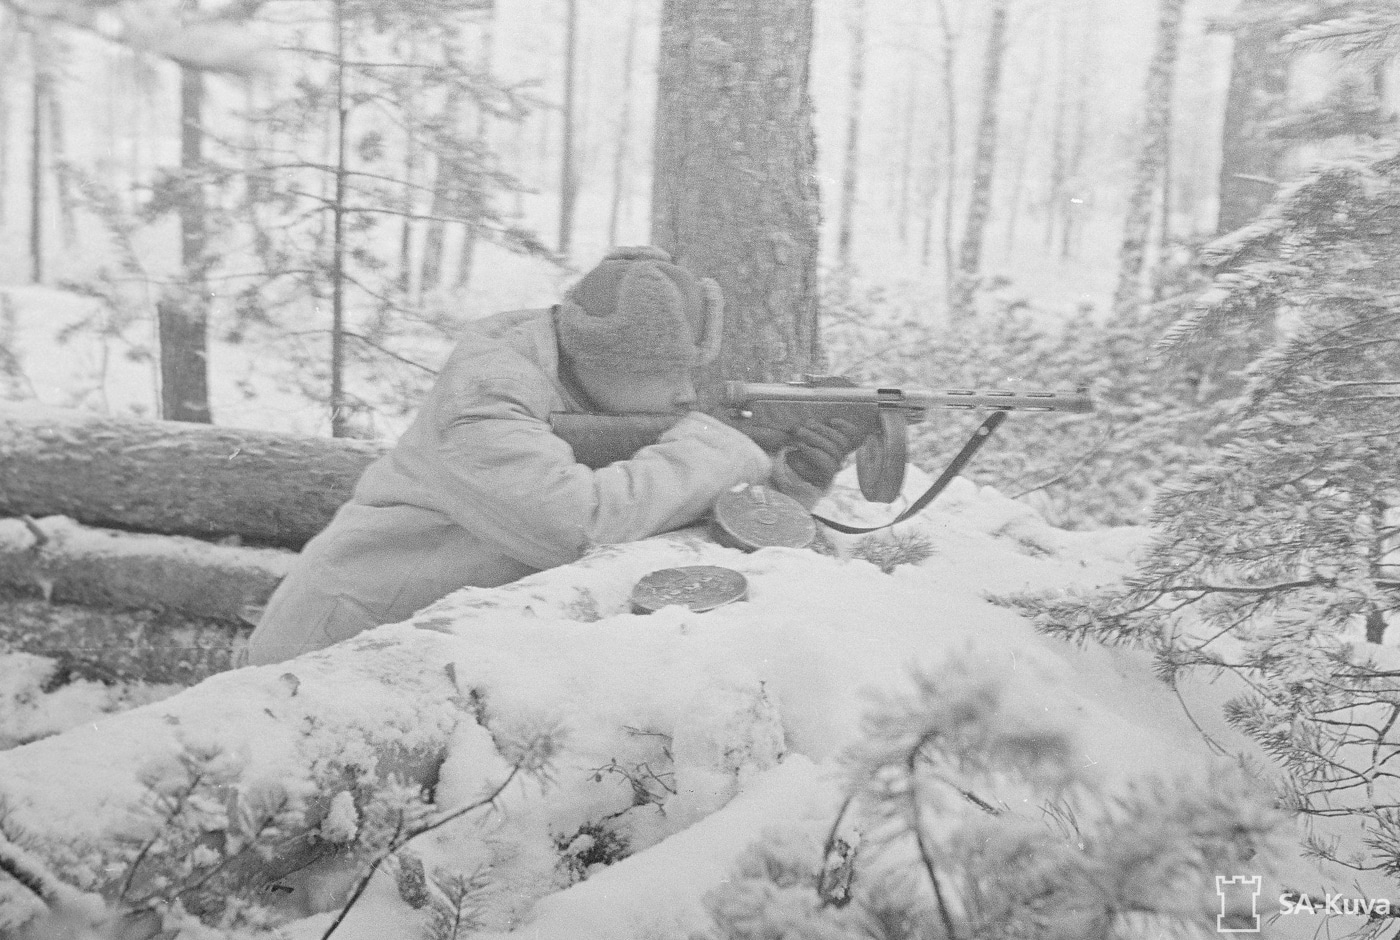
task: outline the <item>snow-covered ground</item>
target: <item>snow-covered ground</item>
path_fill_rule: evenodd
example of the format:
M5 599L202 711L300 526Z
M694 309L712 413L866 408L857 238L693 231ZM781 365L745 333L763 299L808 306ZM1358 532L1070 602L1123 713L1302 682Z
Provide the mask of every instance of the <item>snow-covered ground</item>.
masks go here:
M74 725L68 732L0 754L0 779L10 821L56 838L120 831L139 796L139 768L194 742L218 741L240 763L239 789L310 780L308 728L350 728L379 721L405 744L446 734L447 756L434 794L439 807L467 805L509 772L498 744L512 733L556 727L562 734L547 786L520 779L505 790L496 812L467 816L410 844L430 871L490 871L486 936L620 940L684 937L704 924L703 897L726 880L739 853L774 826L823 836L842 798L841 756L858 739L872 696L904 692L914 669L930 670L956 657L1002 686L1011 719L1070 733L1081 775L1110 790L1151 776L1204 788L1247 744L1218 718L1224 688L1184 685L1180 697L1156 680L1141 652L1050 641L996 597L1107 584L1126 574L1146 532L1134 528L1075 533L1054 529L1021 504L959 479L934 506L900 529L930 541L930 558L886 572L849 555L857 540L835 535L835 555L777 548L746 554L717 546L695 530L597 550L580 561L501 588L457 591L413 618L286 664L227 673L158 703L99 720L55 695L49 713L28 715L29 727ZM686 564L720 564L740 571L750 582L748 599L701 615L674 606L644 617L628 610L631 587L650 570ZM418 935L424 918L385 877L376 880L335 935L346 940ZM290 940L320 937L330 922L333 884L298 889L303 917L286 928ZM630 855L609 866L587 864L601 820L630 846ZM847 520L884 516L891 508L862 505L849 482L825 509ZM1311 936L1323 923L1319 916L1280 917L1270 936ZM1325 876L1299 864L1286 874L1291 885L1322 888ZM340 760L373 760L361 737L346 735ZM452 701L466 699L479 719L448 724ZM1280 890L1271 882L1260 897L1261 914L1274 911ZM358 822L348 805L334 823L352 829ZM126 753L119 742L141 741L140 754ZM652 795L640 802L631 775ZM911 472L910 488L927 481Z

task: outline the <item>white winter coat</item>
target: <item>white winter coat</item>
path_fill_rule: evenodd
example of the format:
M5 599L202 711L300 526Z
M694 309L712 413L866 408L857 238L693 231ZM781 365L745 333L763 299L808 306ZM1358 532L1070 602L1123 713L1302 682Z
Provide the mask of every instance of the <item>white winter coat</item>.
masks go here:
M595 470L574 461L571 446L550 431L550 412L585 410L560 383L556 334L550 309L504 313L478 322L454 350L415 419L393 450L366 469L351 498L324 531L306 545L289 575L277 589L249 643L249 663L275 663L332 644L380 624L401 621L449 593L466 586L496 587L531 573L577 560L590 546L636 540L693 523L705 515L717 497L736 484L764 481L773 470L773 461L745 435L705 415L692 413L632 458ZM784 471L775 484L811 504L813 489Z

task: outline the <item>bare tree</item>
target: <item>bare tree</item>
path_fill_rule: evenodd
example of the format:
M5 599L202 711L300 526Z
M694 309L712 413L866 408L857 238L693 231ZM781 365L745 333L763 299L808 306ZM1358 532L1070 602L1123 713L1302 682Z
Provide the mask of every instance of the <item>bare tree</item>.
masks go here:
M983 236L990 210L992 181L994 172L998 139L999 95L1007 42L1008 0L992 0L992 15L988 32L981 88L981 106L974 161L972 187L949 311L952 318L964 318L973 315L976 285L980 270Z
M577 0L566 0L564 73L563 86L561 161L560 168L559 253L567 258L571 247L574 211L577 195L577 172L574 153L576 60L577 54Z
M623 77L615 154L613 166L612 193L609 212L607 239L609 245L616 245L620 212L627 180L627 160L630 143L634 64L639 15L639 0L632 0L629 5L622 67Z
M157 303L160 374L161 417L167 420L212 423L208 389L208 293L206 281L206 202L202 183L205 85L203 72L187 67L180 69L180 102L181 184L178 206L183 283L176 289L168 290Z
M663 0L652 207L652 240L697 274L717 278L725 296L722 372L735 378L767 379L810 370L819 360L817 313L818 200L814 174L815 152L808 81L813 27L813 0L771 0L762 4L689 0Z
M1004 253L1008 256L1013 253L1020 205L1022 199L1028 158L1037 138L1036 129L1042 90L1046 83L1048 52L1050 44L1050 33L1047 29L1041 35L1031 81L1031 92L1024 116L1020 123L1022 132L1015 158L1009 197Z
M942 240L945 286L948 304L952 307L955 272L954 263L954 218L957 190L957 164L958 130L956 77L957 71L957 34L948 11L947 0L935 0L941 36L940 53L942 94L944 105L944 174L946 181L944 189ZM925 264L928 258L928 242L926 237L924 255ZM930 195L936 192L937 187L930 184Z
M848 19L850 34L850 66L848 76L848 103L841 196L839 213L837 247L837 268L848 271L850 265L859 177L860 130L863 104L862 96L865 80L865 56L866 34L865 0L853 0Z
M30 194L29 233L29 247L32 281L37 284L43 281L44 263L43 244L44 192L44 151L43 142L44 104L48 79L46 64L47 51L40 26L29 24L31 60Z
M8 95L0 93L0 225L5 223L8 207L6 197L9 182L11 109ZM12 29L7 11L0 9L0 88L13 87L10 77L16 55L17 31Z
M1114 313L1120 315L1129 313L1140 303L1147 243L1153 208L1153 197L1165 167L1170 139L1170 116L1183 10L1185 0L1161 0L1155 47L1146 82L1144 125L1119 260L1119 279L1113 302Z
M923 97L923 67L924 50L922 46L923 34L924 4L915 4L915 18L911 26L906 61L907 86L900 126L900 177L897 209L898 233L901 244L907 244L913 182L913 147L920 103Z

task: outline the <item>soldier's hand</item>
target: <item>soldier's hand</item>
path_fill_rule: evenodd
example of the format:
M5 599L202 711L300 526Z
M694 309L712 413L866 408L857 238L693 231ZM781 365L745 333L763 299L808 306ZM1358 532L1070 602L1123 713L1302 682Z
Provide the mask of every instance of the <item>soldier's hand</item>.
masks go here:
M832 417L824 420L807 422L797 429L794 442L786 457L789 468L803 480L821 489L827 489L851 452L861 445L867 435L866 430L848 418Z

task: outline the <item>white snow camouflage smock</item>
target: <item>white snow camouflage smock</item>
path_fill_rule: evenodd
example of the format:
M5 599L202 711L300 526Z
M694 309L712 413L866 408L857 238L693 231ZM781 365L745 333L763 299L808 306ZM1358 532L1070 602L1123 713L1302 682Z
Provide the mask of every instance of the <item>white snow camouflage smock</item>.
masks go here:
M632 458L595 471L574 461L572 448L549 429L550 412L586 410L561 383L552 309L505 312L476 323L454 350L410 427L392 450L365 470L351 498L324 531L309 542L271 599L249 643L248 663L265 665L331 645L377 625L401 621L449 593L466 586L495 587L577 559L592 545L632 541L691 524L704 516L719 495L739 483L771 482L810 506L820 494L770 457L745 435L708 416L692 413Z

